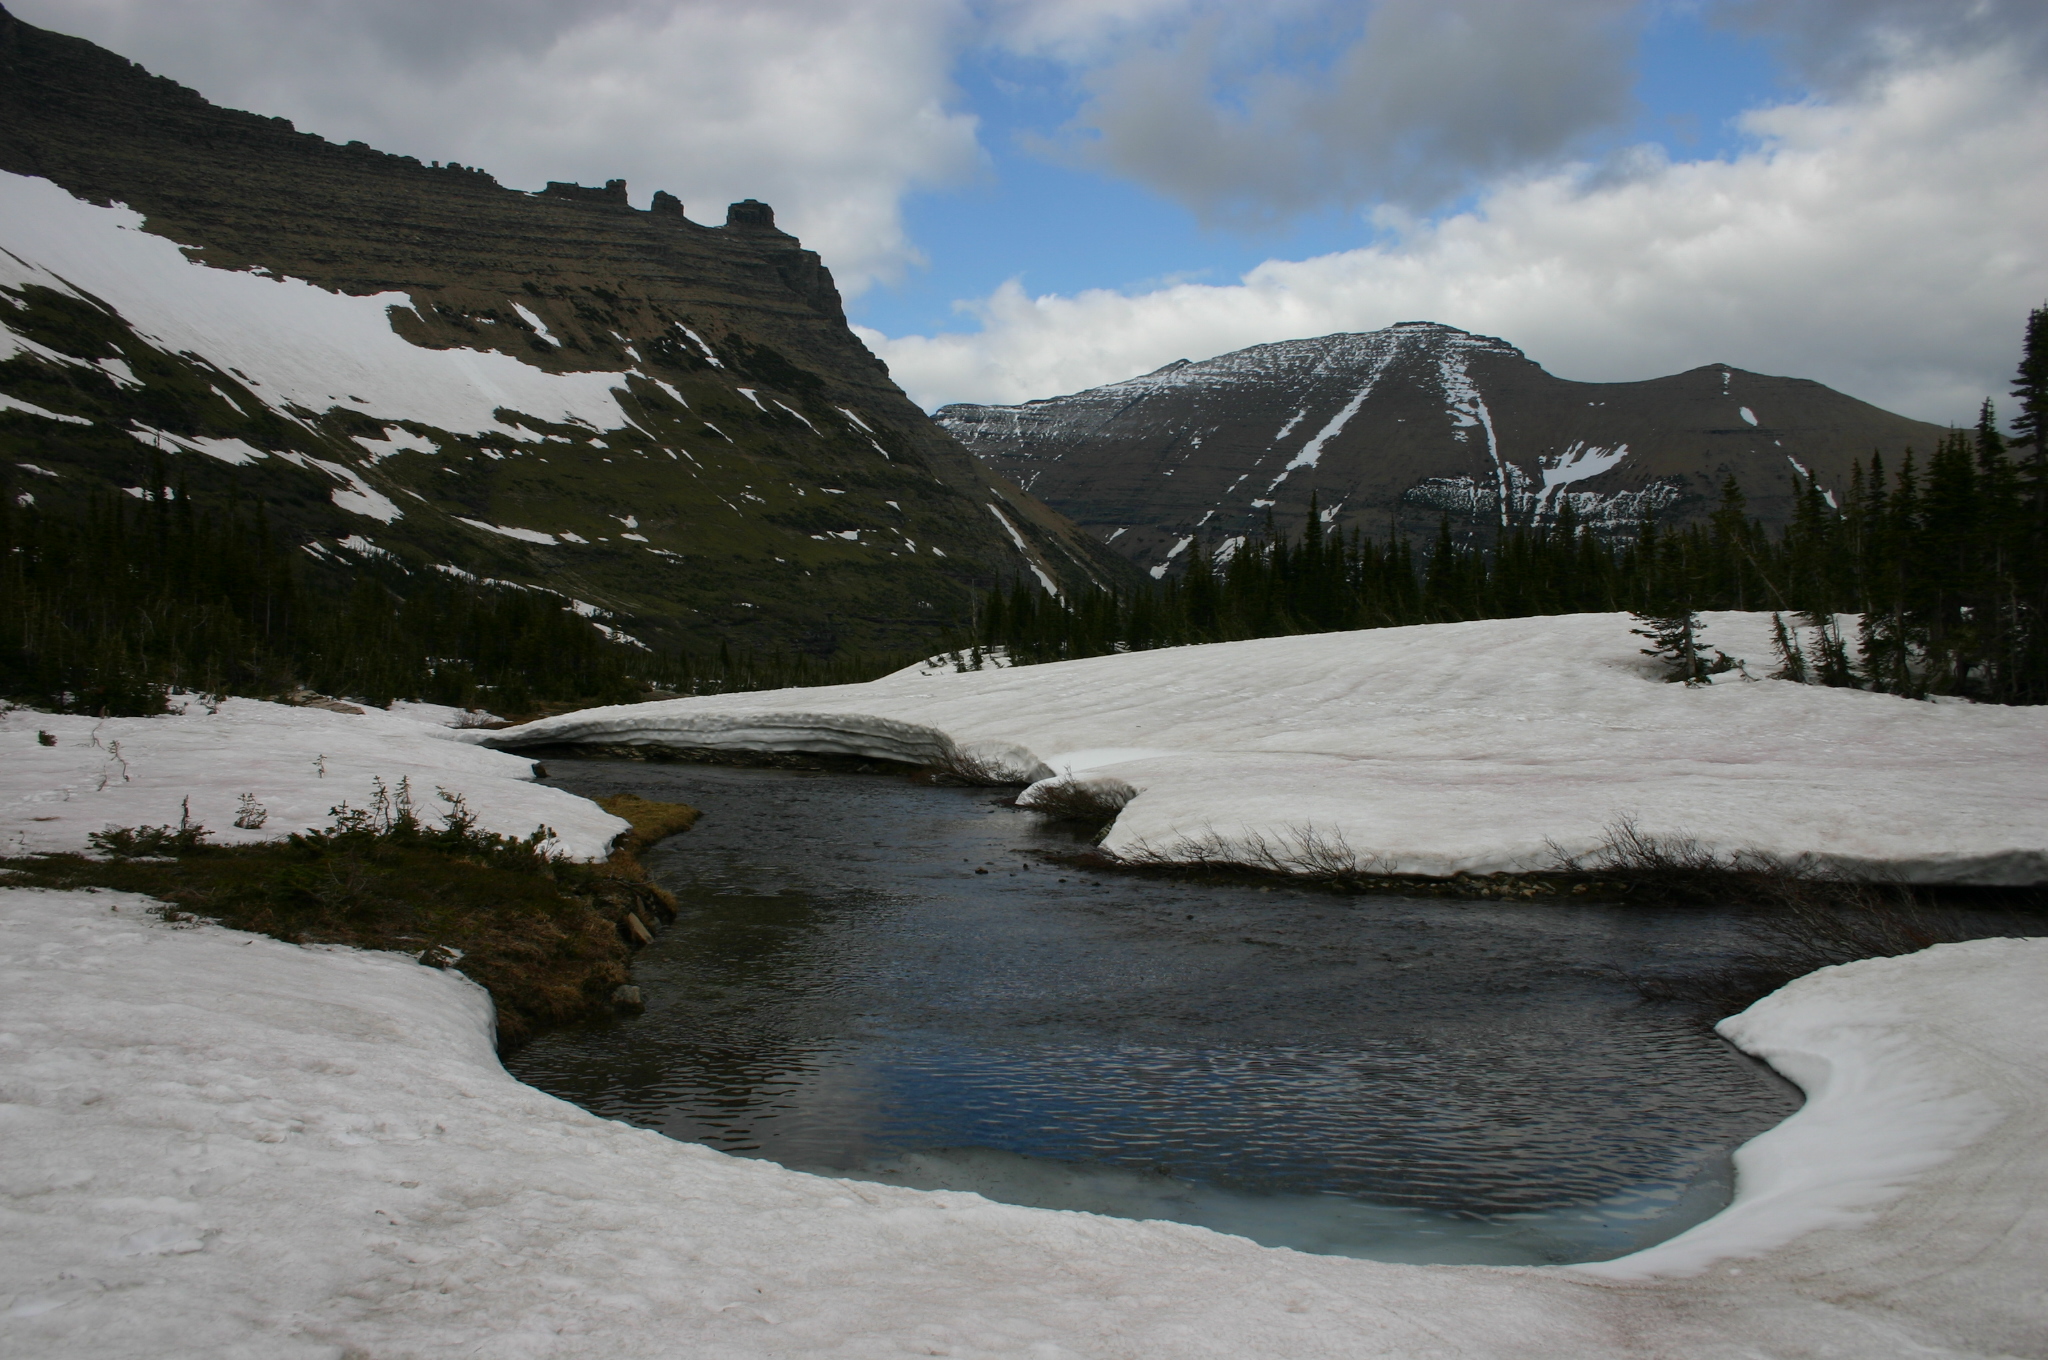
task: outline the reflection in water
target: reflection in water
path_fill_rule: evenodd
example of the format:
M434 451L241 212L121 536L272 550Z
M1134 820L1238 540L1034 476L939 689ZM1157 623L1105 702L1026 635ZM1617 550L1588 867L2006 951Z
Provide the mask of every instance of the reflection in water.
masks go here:
M926 788L880 776L551 760L559 784L589 794L629 791L706 808L698 828L652 851L648 865L680 899L683 917L634 964L649 1009L631 1022L546 1036L511 1060L517 1076L597 1112L731 1152L830 1174L979 1193L1008 1202L1204 1224L1272 1245L1390 1260L1526 1263L1609 1258L1672 1235L1726 1203L1728 1149L1790 1113L1797 1093L1759 1066L1668 1014L1637 1004L1618 974L1733 948L1732 919L1712 913L1370 897L1090 875L1043 858L1072 844L981 791Z

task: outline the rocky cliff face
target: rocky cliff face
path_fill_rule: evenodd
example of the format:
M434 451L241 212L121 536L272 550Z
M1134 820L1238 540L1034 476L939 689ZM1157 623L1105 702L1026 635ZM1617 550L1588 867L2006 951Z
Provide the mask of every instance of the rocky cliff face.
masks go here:
M1646 516L1678 523L1711 510L1726 475L1737 477L1754 513L1775 524L1789 515L1795 476L1810 475L1839 497L1852 459L1931 447L1942 429L1894 415L1814 383L1712 365L1647 382L1594 384L1556 379L1507 342L1423 321L1377 331L1258 346L1198 363L1182 361L1126 382L1017 406L949 405L936 419L989 464L1157 576L1175 567L1192 544L1216 546L1272 523L1290 531L1303 522L1313 493L1327 522L1373 534L1431 535L1446 514L1462 534L1487 536L1508 525L1543 521L1566 508L1603 535L1634 534Z
M433 165L295 131L288 122L224 109L93 44L33 28L0 16L0 444L16 493L51 501L97 489L146 489L156 463L191 496L254 496L323 570L482 577L555 592L609 626L649 640L809 649L917 647L965 614L974 589L1015 575L1068 584L1129 570L971 457L909 402L848 328L829 271L757 202L732 205L722 226L700 225L666 192L645 212L630 207L623 182L515 193L474 167Z

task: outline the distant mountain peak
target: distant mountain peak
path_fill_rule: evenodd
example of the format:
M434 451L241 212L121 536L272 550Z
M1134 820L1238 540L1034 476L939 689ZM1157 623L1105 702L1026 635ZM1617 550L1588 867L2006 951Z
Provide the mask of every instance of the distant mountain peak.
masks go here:
M1012 406L958 404L940 409L935 419L984 460L1157 576L1182 564L1194 543L1218 548L1274 525L1290 532L1304 522L1312 496L1329 527L1428 537L1446 517L1459 535L1489 537L1512 526L1547 522L1566 513L1606 537L1633 535L1647 518L1679 522L1704 514L1730 473L1743 485L1753 512L1774 523L1788 516L1796 480L1811 476L1833 491L1846 490L1849 462L1874 448L1931 447L1941 430L1864 404L1809 380L1764 376L1717 363L1648 382L1593 384L1557 379L1510 342L1434 321L1403 321L1381 329L1265 343L1063 396Z

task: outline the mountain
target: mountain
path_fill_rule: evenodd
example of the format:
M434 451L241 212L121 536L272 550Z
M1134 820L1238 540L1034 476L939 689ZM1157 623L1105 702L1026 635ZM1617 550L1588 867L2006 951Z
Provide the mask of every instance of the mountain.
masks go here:
M1554 377L1508 342L1429 322L1404 322L1382 330L1257 346L1197 363L1181 360L1147 375L1074 394L1010 406L951 405L935 418L989 465L1159 577L1195 542L1214 548L1264 528L1297 529L1315 495L1326 523L1379 535L1432 535L1447 515L1462 536L1489 536L1505 525L1542 521L1569 506L1581 521L1607 537L1635 533L1645 517L1677 523L1709 513L1728 474L1737 477L1753 513L1774 526L1789 518L1795 476L1811 476L1836 497L1846 488L1851 461L1881 449L1891 463L1909 446L1928 453L1943 429L1889 413L1807 380L1760 375L1716 364L1641 383L1581 383Z
M480 170L331 143L281 120L226 109L89 42L37 29L0 10L0 450L16 503L82 507L94 491L260 502L271 525L304 546L307 570L406 582L467 577L552 594L610 634L646 642L831 652L922 647L965 618L978 591L1012 576L1070 585L1131 570L972 458L910 402L848 328L830 272L754 200L732 205L720 227L693 222L673 195L655 194L650 211L630 207L624 181L517 193Z

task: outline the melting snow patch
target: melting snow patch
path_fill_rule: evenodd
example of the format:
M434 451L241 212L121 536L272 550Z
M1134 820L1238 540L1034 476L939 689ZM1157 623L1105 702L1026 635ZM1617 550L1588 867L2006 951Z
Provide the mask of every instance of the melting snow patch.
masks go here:
M1751 409L1743 405L1739 410L1740 417L1748 424L1753 427L1758 426L1758 419Z
M850 409L842 407L834 407L849 419L852 423L865 433L873 434L872 430L863 419Z
M1794 457L1788 454L1787 459L1800 476L1810 482L1816 481L1807 468ZM1830 509L1839 509L1836 499L1831 490L1822 487L1819 492Z
M1548 512L1553 495L1562 487L1599 476L1617 467L1627 459L1628 447L1625 443L1611 448L1589 445L1582 441L1576 441L1560 454L1544 456L1539 460L1543 481L1535 503L1535 512L1539 517Z
M1463 344L1446 347L1439 360L1439 379L1450 405L1448 413L1459 427L1479 427L1485 435L1488 455L1493 463L1502 524L1508 524L1508 507L1511 491L1506 464L1500 452L1488 408L1468 372L1469 355Z
M356 471L343 465L291 452L280 452L278 457L299 465L319 469L343 484L330 492L331 501L341 509L389 524L402 517L403 512L389 497L369 486Z
M36 283L99 299L169 353L190 352L264 390L274 410L293 405L316 412L358 401L377 414L459 432L481 433L490 428L495 410L508 406L562 420L582 417L606 429L618 426L621 416L613 391L618 375L607 373L551 374L503 353L469 350L427 350L406 342L393 329L389 313L414 306L402 292L357 297L331 292L301 281L206 267L187 258L175 242L140 230L142 217L124 206L103 208L78 200L47 180L9 174L0 177L0 233L10 254L0 261L0 284ZM120 381L127 369L112 359L98 366ZM29 347L13 339L10 350Z
M761 402L756 394L756 389L740 387L735 389L742 395L748 398L762 413L767 414L765 406Z
M371 540L361 535L351 535L338 541L341 546L347 548L360 556L380 558L396 563L402 561L397 555L377 545Z
M776 398L775 404L783 410L803 423L815 433L817 432L815 425L799 412L790 407L785 403Z
M1269 484L1269 492L1275 488L1296 469L1317 467L1323 449L1353 418L1374 389L1380 377L1399 348L1398 343L1382 354L1358 391L1294 457Z
M490 532L521 541L539 544L555 545L557 541L553 535L524 528L497 525L456 515L457 520L474 528Z
M677 322L675 328L696 344L712 367L721 369L725 366L707 342L694 330Z
M0 394L0 411L12 411L58 422L92 426L94 422L88 418L53 412L18 398Z
M512 308L540 338L550 344L560 348L560 342L553 336L544 323L536 314L517 302L511 302Z
M365 450L373 463L400 453L411 452L427 454L439 454L438 446L431 440L401 428L392 427L380 439L357 435L353 441Z
M1171 548L1162 562L1150 569L1150 573L1155 580L1162 578L1170 567L1171 562L1190 546L1193 541L1193 535L1181 537Z

